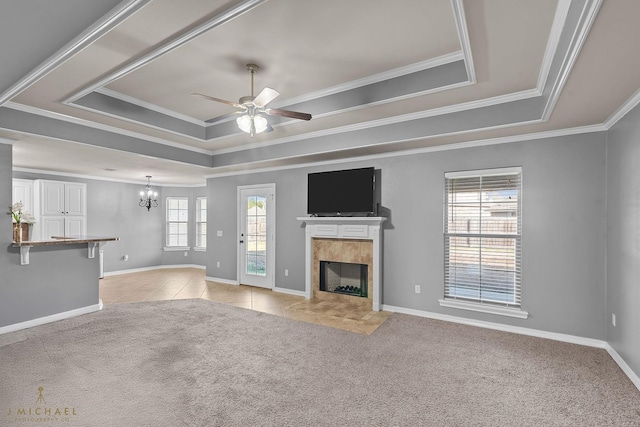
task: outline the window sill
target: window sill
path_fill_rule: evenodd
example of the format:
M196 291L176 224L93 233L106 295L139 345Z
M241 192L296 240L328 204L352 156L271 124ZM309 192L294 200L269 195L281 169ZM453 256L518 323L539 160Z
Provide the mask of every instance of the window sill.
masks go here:
M440 306L446 307L466 310L511 317L527 319L529 315L529 313L520 309L514 308L502 307L470 302L466 302L455 300L439 299Z
M164 247L163 250L166 251L189 251L192 249L189 247Z
M206 252L206 247L194 247L193 250L194 251L202 252Z

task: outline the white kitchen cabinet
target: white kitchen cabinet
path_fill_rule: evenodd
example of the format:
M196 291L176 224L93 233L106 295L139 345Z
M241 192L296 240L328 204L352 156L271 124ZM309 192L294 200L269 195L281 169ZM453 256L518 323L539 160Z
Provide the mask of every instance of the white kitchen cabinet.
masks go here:
M23 202L23 211L28 212L33 215L35 214L34 210L33 197L33 180L13 179L12 194L12 203Z
M41 200L42 206L41 215L50 216L64 215L79 216L86 216L86 184L78 183L68 183L57 181L40 181L41 191Z
M33 231L39 240L47 240L54 236L86 236L86 225L87 221L86 212L86 184L45 180L35 180L34 185L34 192L35 210L37 217L37 221Z

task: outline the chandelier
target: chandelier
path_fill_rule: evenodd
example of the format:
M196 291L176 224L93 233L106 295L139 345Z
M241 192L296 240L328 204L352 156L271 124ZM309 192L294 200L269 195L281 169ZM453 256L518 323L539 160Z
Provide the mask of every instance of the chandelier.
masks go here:
M150 182L150 178L153 176L146 176L148 181L144 191L140 191L140 196L139 207L146 207L149 212L151 207L158 207L157 197L158 193L153 191Z

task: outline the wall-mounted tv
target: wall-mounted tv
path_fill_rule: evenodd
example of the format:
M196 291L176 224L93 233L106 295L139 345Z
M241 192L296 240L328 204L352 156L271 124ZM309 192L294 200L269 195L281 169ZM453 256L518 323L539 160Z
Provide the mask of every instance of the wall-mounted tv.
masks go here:
M373 167L314 173L308 174L308 194L307 213L312 215L325 216L344 216L373 215L375 211L375 176Z

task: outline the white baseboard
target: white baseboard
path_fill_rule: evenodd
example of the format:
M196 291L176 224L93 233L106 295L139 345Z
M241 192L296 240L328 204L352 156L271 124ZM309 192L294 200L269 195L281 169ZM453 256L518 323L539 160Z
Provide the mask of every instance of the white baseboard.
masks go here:
M618 365L621 369L628 377L636 387L640 390L640 378L629 366L624 360L611 345L607 343L605 347L606 350L613 359Z
M297 296L306 297L306 295L305 291L293 290L285 288L275 287L274 286L273 291L276 292L293 295Z
M437 313L387 305L382 304L382 310L412 315L463 324L525 335L543 338L604 349L607 344L606 341L583 337L566 334L545 331L484 321Z
M165 269L188 268L192 268L205 269L206 267L201 265L189 264L180 264L178 265L162 265L147 267L122 270L107 272L103 273L105 277L117 275L149 271L160 269Z
M102 310L103 305L102 300L99 300L99 304L96 304L51 315L35 319L2 327L0 327L0 335L45 324L94 312Z
M592 347L605 349L636 387L640 390L640 377L633 371L619 354L606 341L572 335L539 330L471 319L455 316L406 308L382 304L381 310L394 312L445 321L497 330L559 341Z
M233 280L206 276L205 279L207 281L212 281L225 284L236 285L236 286L240 284L239 283L237 280Z

